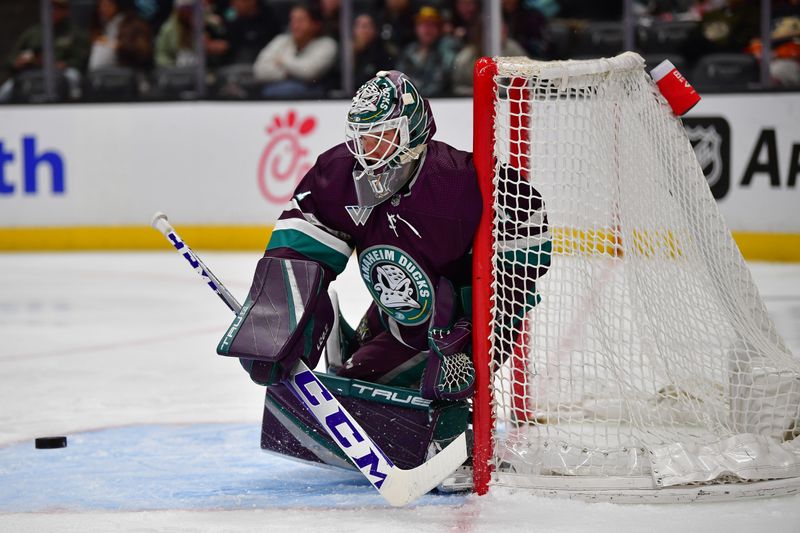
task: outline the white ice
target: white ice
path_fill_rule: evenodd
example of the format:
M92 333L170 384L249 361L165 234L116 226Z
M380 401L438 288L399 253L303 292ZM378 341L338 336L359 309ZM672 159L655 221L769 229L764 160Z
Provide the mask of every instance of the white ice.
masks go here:
M262 454L256 442L264 390L250 382L235 360L216 356L213 351L232 315L173 251L160 253L76 254L0 254L0 478L17 485L0 487L0 531L379 531L386 533L413 531L539 531L788 532L800 532L800 495L764 500L692 505L641 505L595 504L496 492L484 497L427 497L415 506L392 510L377 498L371 488L349 474L312 468ZM70 438L69 454L110 428L126 428L119 435L146 436L162 427L179 427L200 432L210 424L236 428L232 437L253 428L252 461L270 469L261 475L257 467L240 463L241 470L222 471L228 443L203 448L193 460L235 488L238 475L262 479L254 501L258 507L199 508L180 504L191 499L175 497L164 505L134 507L111 504L88 509L58 502L59 486L48 486L48 479L13 478L28 466L2 462L16 449L32 450L35 436L66 435ZM800 265L752 264L753 273L777 326L796 355L800 353ZM259 253L202 253L204 260L241 300L246 292ZM336 282L345 316L355 322L369 300L353 269ZM31 461L52 461L52 471L71 474L81 492L92 494L94 480L84 469L91 466L92 457L65 470L56 451L26 451ZM99 479L116 458L135 461L138 450L107 449L95 470ZM55 494L52 506L27 512L21 503L43 495L25 493L31 486ZM105 491L135 494L138 488L136 478L120 476ZM146 457L166 467L179 459L155 449ZM169 471L183 485L206 483L208 478L192 480L193 472ZM236 443L249 457L248 444ZM333 493L336 486L346 487L341 495ZM31 469L46 477L48 470Z

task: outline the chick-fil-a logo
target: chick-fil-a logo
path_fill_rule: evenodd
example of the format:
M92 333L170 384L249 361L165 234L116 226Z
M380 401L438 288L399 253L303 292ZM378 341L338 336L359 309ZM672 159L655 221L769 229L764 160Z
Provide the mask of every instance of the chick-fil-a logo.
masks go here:
M295 187L311 166L307 158L308 150L301 144L301 139L313 132L316 127L316 119L310 116L300 120L294 110L289 110L285 116L276 115L266 129L269 141L260 158L258 166L258 184L262 196L271 203L283 205L291 198Z

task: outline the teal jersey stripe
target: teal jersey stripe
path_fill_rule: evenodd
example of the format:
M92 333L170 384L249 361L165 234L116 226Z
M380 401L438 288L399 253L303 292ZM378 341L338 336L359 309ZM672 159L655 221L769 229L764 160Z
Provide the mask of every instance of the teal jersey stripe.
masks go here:
M551 261L552 247L552 241L548 241L539 246L535 246L525 249L508 250L502 253L500 259L507 266L524 266L549 266Z
M349 257L326 245L304 233L294 229L280 229L274 231L266 249L271 250L284 247L289 248L308 257L313 260L321 262L332 269L337 275L344 271Z

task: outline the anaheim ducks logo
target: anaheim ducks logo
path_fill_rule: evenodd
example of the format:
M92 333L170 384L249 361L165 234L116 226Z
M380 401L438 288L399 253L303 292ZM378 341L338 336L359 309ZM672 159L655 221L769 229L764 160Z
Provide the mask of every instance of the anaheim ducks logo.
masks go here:
M400 323L406 325L414 325L424 322L430 315L433 303L432 293L430 280L422 269L408 254L397 248L389 246L375 246L367 249L358 257L362 278L376 303L390 316Z
M392 83L388 79L382 78L377 78L370 81L361 87L353 98L351 106L348 112L348 121L357 123L364 122L371 122L391 112L396 100L396 90Z

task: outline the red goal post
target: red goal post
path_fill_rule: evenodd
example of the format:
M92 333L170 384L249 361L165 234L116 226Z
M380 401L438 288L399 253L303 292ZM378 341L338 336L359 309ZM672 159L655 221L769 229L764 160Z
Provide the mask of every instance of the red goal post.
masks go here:
M636 501L687 501L775 495L800 490L800 392L800 366L774 328L746 266L715 204L681 124L645 72L642 57L630 52L614 58L584 61L541 62L518 58L481 58L475 65L473 155L485 204L473 248L473 347L477 386L473 401L473 490L482 495L494 484L593 500ZM546 207L552 241L552 265L536 290L536 303L513 325L509 353L495 353L500 300L518 287L496 277L498 255L507 265L510 241L498 220L520 204L502 205L509 193L496 189L510 175L501 166L532 186Z

